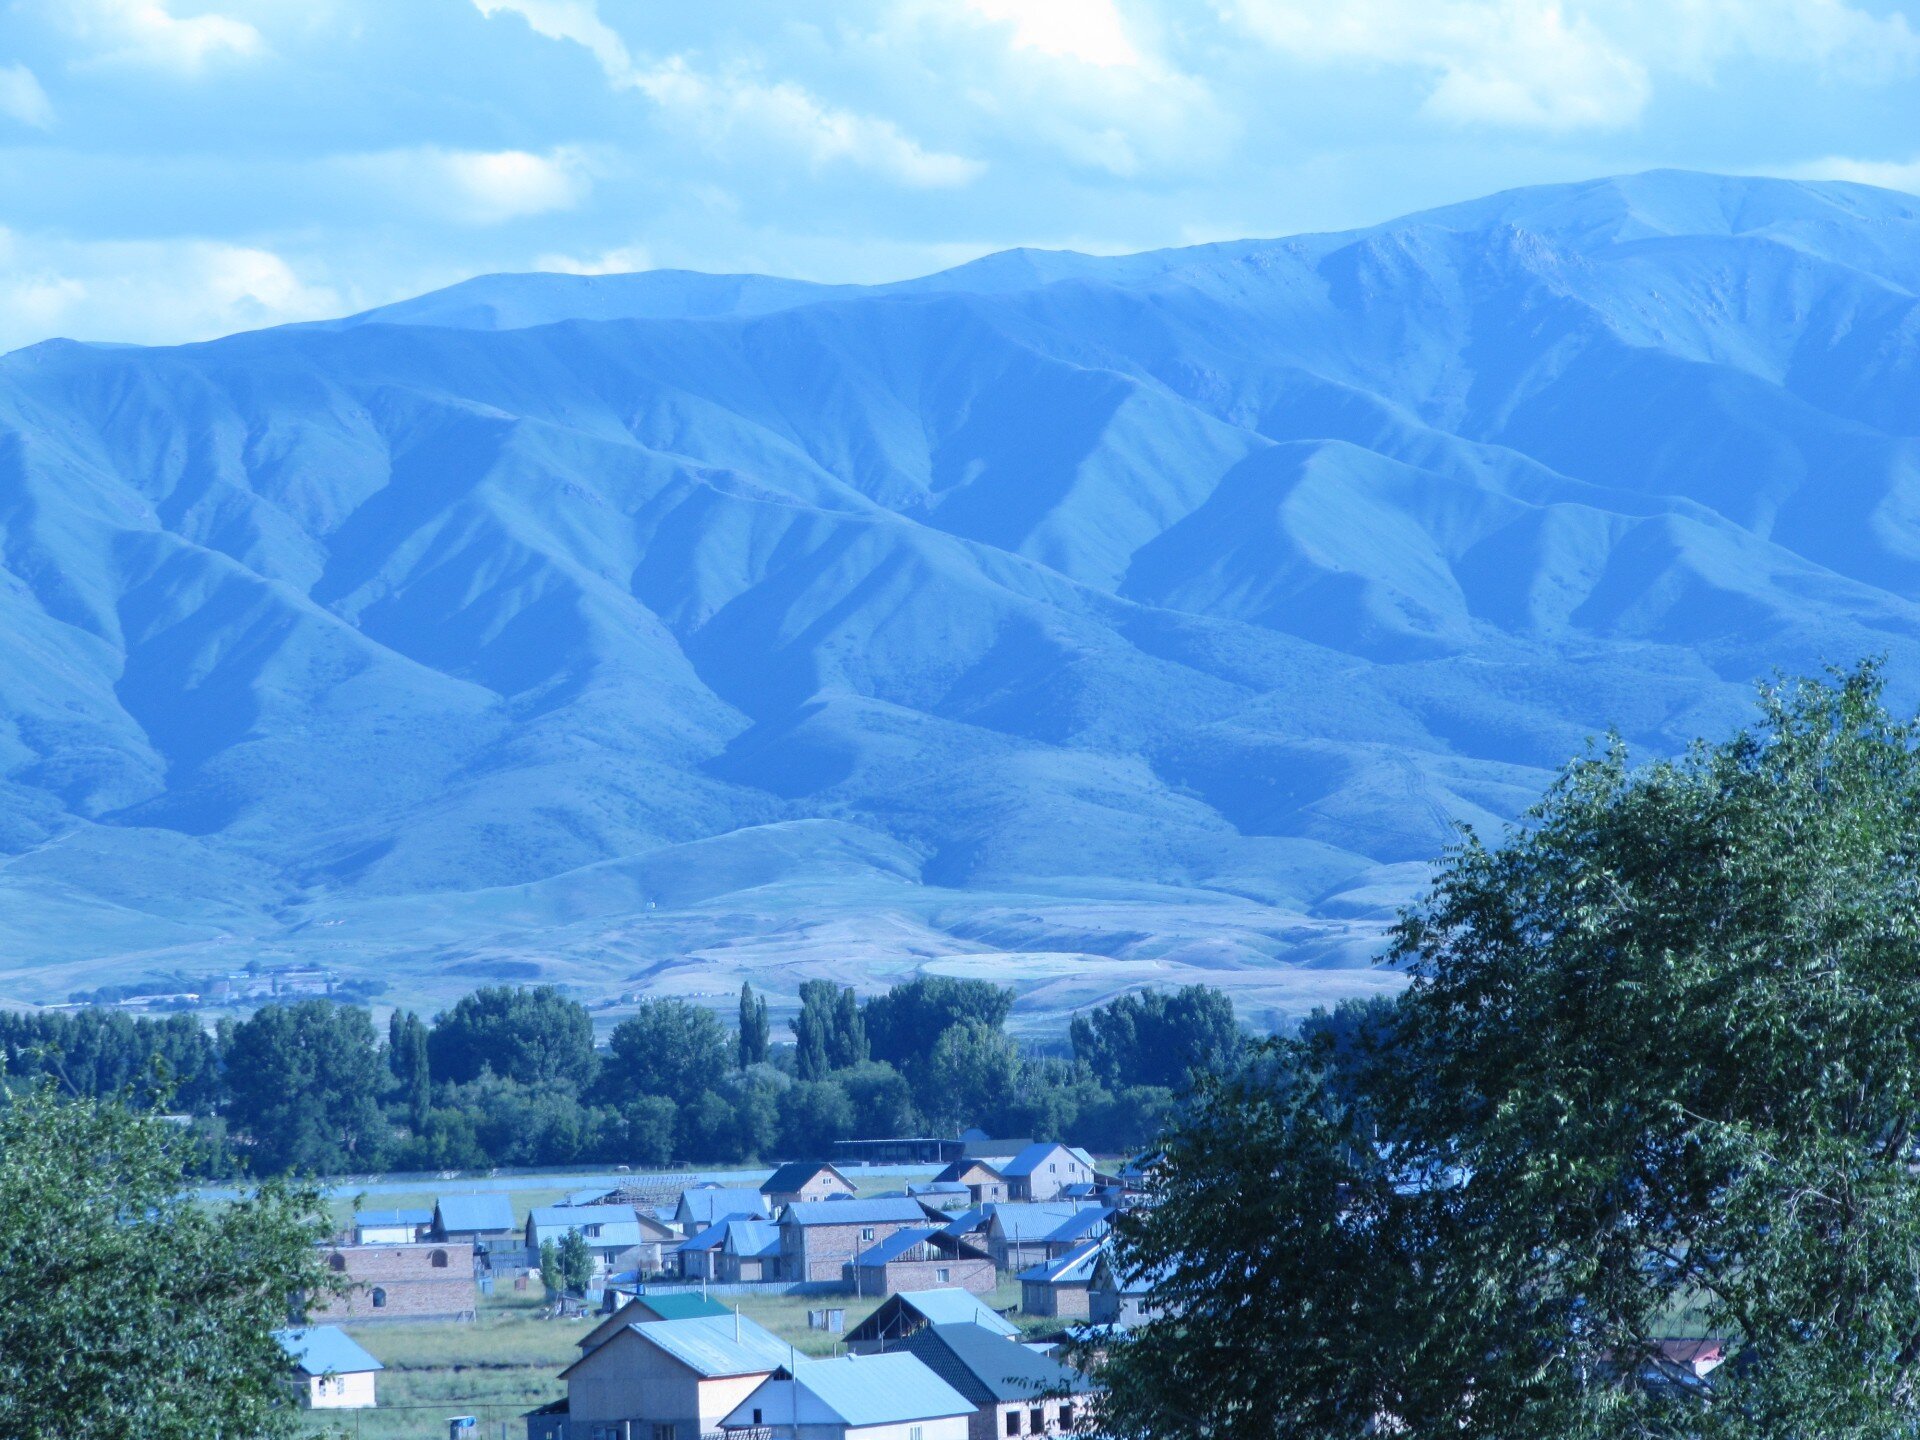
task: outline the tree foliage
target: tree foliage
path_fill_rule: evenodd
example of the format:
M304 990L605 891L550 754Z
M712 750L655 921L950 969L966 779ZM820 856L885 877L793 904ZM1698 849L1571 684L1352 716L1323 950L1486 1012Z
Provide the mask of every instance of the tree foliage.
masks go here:
M181 1128L106 1100L56 1101L45 1091L16 1097L0 1114L0 1434L19 1440L116 1440L130 1435L162 1440L243 1440L294 1433L285 1359L271 1332L287 1323L289 1297L328 1285L316 1245L327 1229L318 1193L273 1181L231 1206L199 1205L186 1185L193 1141Z
M871 1057L894 1067L912 1081L920 1080L941 1036L954 1026L972 1023L999 1031L1010 1014L1015 992L987 981L923 975L868 1000L862 1010Z
M662 1095L684 1106L734 1067L723 1024L708 1010L680 999L642 1001L634 1015L622 1021L612 1032L602 1090L614 1099L637 1094Z
M450 1011L437 1018L428 1037L431 1072L436 1079L458 1084L475 1080L485 1071L527 1085L556 1080L580 1090L592 1080L595 1061L591 1018L584 1008L549 985L529 988L483 987L461 998Z
M1112 1427L1120 1436L1360 1437L1390 1418L1409 1432L1520 1440L1631 1435L1691 1440L1891 1440L1920 1426L1920 1186L1914 1139L1920 1076L1920 733L1883 710L1879 674L1870 666L1823 683L1786 682L1763 693L1760 723L1725 743L1635 769L1617 742L1570 765L1523 827L1494 849L1469 837L1447 856L1430 895L1400 925L1394 953L1413 979L1348 1098L1331 1082L1330 1046L1276 1046L1242 1079L1210 1083L1171 1143L1164 1201L1122 1225L1126 1263L1168 1270L1161 1292L1179 1310L1114 1351ZM1683 1320L1696 1333L1726 1338L1735 1357L1701 1385L1655 1345Z
M1229 997L1217 989L1197 984L1171 991L1155 990L1123 995L1074 1019L1069 1030L1075 1055L1104 1084L1115 1089L1136 1084L1174 1089L1185 1084L1192 1073L1218 1072L1231 1068L1244 1040Z
M770 1029L767 1003L764 996L756 995L749 983L743 982L740 996L738 1018L738 1066L744 1070L756 1064L765 1063L769 1059Z
M232 1028L225 1050L230 1122L249 1143L257 1171L272 1174L292 1170L334 1174L377 1167L384 1153L387 1127L379 1107L387 1075L367 1011L314 998L288 1006L268 1006Z

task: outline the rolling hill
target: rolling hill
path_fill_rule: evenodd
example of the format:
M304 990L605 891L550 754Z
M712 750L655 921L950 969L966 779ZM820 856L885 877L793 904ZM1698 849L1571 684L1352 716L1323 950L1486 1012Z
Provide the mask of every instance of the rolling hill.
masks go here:
M1011 980L1029 1025L1133 983L1200 978L1228 986L1256 1023L1394 982L1367 964L1381 928L1461 821L1494 829L1532 801L1560 762L1609 725L1650 754L1741 722L1757 677L1883 654L1901 704L1920 693L1920 199L1854 186L1661 173L1507 193L1359 231L1113 257L1013 251L905 284L865 287L688 274L491 276L349 319L160 350L50 342L0 357L0 996L38 1002L105 981L311 960L429 1006L488 978L549 979L592 997L729 993L744 975L782 995L812 975L876 984L922 969Z

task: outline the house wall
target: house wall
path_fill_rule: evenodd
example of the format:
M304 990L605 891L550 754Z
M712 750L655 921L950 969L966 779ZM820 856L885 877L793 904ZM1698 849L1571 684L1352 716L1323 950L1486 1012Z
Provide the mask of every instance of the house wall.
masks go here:
M884 1266L862 1266L856 1271L855 1288L859 1294L885 1296L900 1292L951 1286L982 1294L992 1291L998 1283L995 1268L991 1259L943 1258L929 1261L897 1261Z
M1022 1310L1029 1314L1061 1318L1086 1319L1090 1315L1088 1289L1087 1285L1050 1285L1031 1282L1022 1282Z
M309 1409L348 1409L371 1408L376 1406L376 1372L368 1371L342 1375L309 1377L306 1388L306 1400Z
M1042 1202L1057 1199L1068 1185L1092 1183L1094 1176L1092 1170L1063 1147L1057 1147L1030 1176L1011 1178L1012 1199Z
M719 1261L719 1277L723 1283L757 1283L767 1279L768 1262L758 1257L741 1257L722 1254Z
M1135 1294L1124 1294L1116 1290L1095 1289L1090 1292L1089 1318L1097 1324L1115 1324L1126 1327L1142 1324L1152 1317L1151 1296Z
M821 1174L813 1176L800 1190L771 1193L766 1196L769 1207L775 1209L790 1203L827 1200L839 1196L849 1196L857 1193L853 1185L843 1183L832 1175Z
M383 1226L356 1226L355 1235L355 1244L393 1244L412 1243L417 1239L416 1228L411 1225Z
M341 1296L313 1296L309 1323L358 1323L429 1319L473 1320L477 1294L470 1251L465 1246L422 1244L329 1247L327 1254L328 1269L347 1278L350 1288ZM436 1254L444 1263L433 1264Z
M834 1433L845 1436L845 1440L909 1440L916 1426L920 1431L920 1440L969 1440L969 1417L963 1415L930 1419L915 1422L881 1426L851 1427ZM820 1427L801 1427L806 1430Z
M911 1224L883 1222L871 1225L790 1225L782 1227L786 1278L794 1280L840 1280L847 1264L856 1255L905 1228L916 1228Z
M988 1248L996 1265L1001 1269L1015 1272L1033 1267L1055 1257L1053 1249L1043 1239L1013 1244L994 1237L989 1233Z
M644 1423L633 1428L637 1438L649 1440L653 1423L671 1423L680 1427L683 1440L697 1440L700 1434L719 1431L720 1421L766 1379L769 1372L707 1380L629 1331L591 1352L568 1379L569 1435L576 1440L588 1440L594 1425L616 1425L625 1419Z
M977 1412L970 1430L970 1440L1007 1440L1011 1436L1056 1436L1072 1434L1072 1423L1061 1424L1061 1406L1070 1402L1055 1397L1041 1402L1025 1400L1004 1403ZM1042 1411L1043 1425L1037 1429L1032 1426L1032 1411L1037 1407ZM1018 1416L1017 1429L1008 1429L1008 1415ZM1076 1415L1080 1409L1080 1402L1074 1402Z

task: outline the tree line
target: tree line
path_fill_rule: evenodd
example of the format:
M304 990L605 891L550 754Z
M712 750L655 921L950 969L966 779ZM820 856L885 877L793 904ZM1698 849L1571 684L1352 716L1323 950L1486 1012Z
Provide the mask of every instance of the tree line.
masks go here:
M431 1020L397 1009L381 1032L367 1008L320 998L273 1004L209 1030L188 1014L152 1019L108 1010L0 1015L0 1076L47 1083L71 1097L120 1098L192 1117L205 1173L214 1176L600 1164L716 1164L822 1154L837 1140L951 1132L973 1124L997 1134L1057 1137L1103 1151L1128 1151L1154 1139L1190 1073L1231 1065L1245 1040L1226 995L1204 986L1123 996L1074 1020L1069 1057L1036 1054L1006 1031L1014 992L982 980L921 977L865 999L827 981L806 981L787 1037L775 1038L765 996L743 985L734 1027L705 1007L674 999L646 1000L597 1047L590 1012L552 987L477 989Z

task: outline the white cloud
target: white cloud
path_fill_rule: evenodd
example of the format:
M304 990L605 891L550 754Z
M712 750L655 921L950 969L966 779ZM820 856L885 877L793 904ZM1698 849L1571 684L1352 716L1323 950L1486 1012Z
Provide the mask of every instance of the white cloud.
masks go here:
M537 271L591 276L634 273L654 269L655 263L649 250L643 245L610 248L593 257L581 257L560 253L543 254L534 260L533 267Z
M1838 0L1343 0L1225 0L1231 16L1273 47L1311 64L1351 63L1410 68L1430 73L1424 110L1434 118L1550 130L1621 127L1639 119L1660 72L1711 83L1723 62L1744 57L1854 80L1883 80L1920 70L1920 39L1901 15L1878 16Z
M1920 195L1920 155L1906 161L1869 160L1834 156L1792 167L1786 173L1801 179L1846 181Z
M93 242L38 238L0 229L0 352L55 334L90 340L170 343L211 338L240 330L341 314L342 298L330 287L302 278L287 260L268 249L206 240Z
M341 157L335 162L353 176L387 189L396 201L463 224L487 225L576 207L592 189L591 165L580 151L562 146L543 154L519 150L470 151L424 146L365 155Z
M183 16L175 15L164 0L59 0L51 7L75 36L97 49L98 60L144 65L188 75L196 74L215 60L246 58L263 52L266 46L260 32L248 22L212 11Z
M22 124L41 129L51 128L54 117L51 102L33 72L22 63L0 67L0 116L6 116Z
M1112 0L964 0L966 9L985 20L1011 26L1013 47L1079 60L1100 67L1137 67L1144 62Z
M716 75L699 69L682 56L642 62L601 18L591 0L472 0L483 15L516 14L541 36L582 45L592 54L612 84L644 94L684 131L714 148L778 149L798 153L816 166L844 162L919 188L961 185L977 177L984 167L970 158L926 150L889 120L830 105L795 82L768 82L743 69Z

